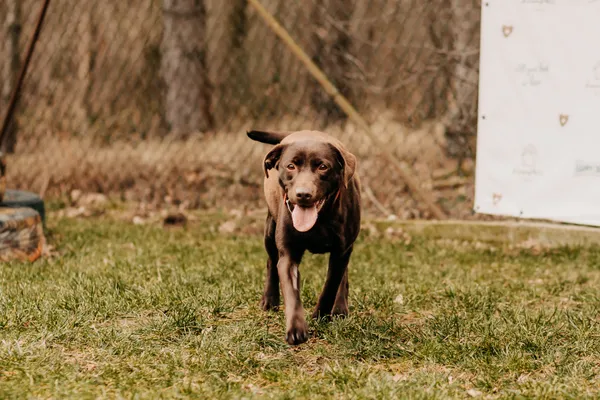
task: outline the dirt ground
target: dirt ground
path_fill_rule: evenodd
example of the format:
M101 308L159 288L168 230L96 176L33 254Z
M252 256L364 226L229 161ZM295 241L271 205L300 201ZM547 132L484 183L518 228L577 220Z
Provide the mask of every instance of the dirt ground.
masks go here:
M250 141L241 130L234 133L201 134L185 139L144 139L133 137L129 140L103 144L83 138L63 137L54 133L20 145L16 154L8 157L8 186L40 193L47 201L77 207L77 194L101 194L113 200L138 203L140 207L150 209L178 208L183 209L207 209L252 210L264 207L262 192L262 159L270 146ZM422 190L430 194L452 219L491 219L473 212L474 172L475 161L472 157L456 158L456 144L449 141L440 123L427 123L417 130L409 130L389 118L383 117L372 125L373 130L385 145L393 146L396 155L418 181ZM366 213L376 217L406 219L431 219L431 214L423 204L417 201L393 168L382 159L380 146L374 145L350 122L342 128L333 128L327 131L339 138L358 156L359 172L363 186L363 203Z

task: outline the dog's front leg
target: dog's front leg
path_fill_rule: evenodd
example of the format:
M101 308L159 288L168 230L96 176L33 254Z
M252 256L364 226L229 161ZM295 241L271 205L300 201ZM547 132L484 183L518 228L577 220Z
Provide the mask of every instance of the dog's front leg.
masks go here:
M280 302L280 297L279 280L277 266L279 257L275 237L276 225L270 213L269 214L266 221L265 234L265 238L264 242L268 257L264 290L261 302L262 309L266 311L271 310L277 310Z
M285 307L286 327L286 340L289 345L297 345L307 341L308 337L308 329L300 296L300 278L299 267L300 257L293 257L289 254L280 254L277 266L283 297Z
M323 289L312 317L316 319L323 317L330 316L343 279L346 274L347 268L352 251L352 246L344 252L337 252L335 251L330 254L327 276ZM347 288L343 288L341 295L343 296L347 296ZM347 312L347 303L346 305L346 314ZM347 275L346 277L346 285L347 283Z

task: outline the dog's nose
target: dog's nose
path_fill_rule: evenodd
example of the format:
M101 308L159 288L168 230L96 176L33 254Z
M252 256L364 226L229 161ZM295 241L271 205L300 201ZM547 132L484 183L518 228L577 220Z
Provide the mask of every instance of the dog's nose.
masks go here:
M300 188L296 188L296 197L301 201L307 201L311 200L312 196L312 195L308 189L303 187L298 187Z

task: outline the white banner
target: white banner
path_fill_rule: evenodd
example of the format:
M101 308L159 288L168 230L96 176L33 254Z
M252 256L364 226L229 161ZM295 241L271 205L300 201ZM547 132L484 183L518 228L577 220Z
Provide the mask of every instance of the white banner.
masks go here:
M475 211L479 213L544 219L600 226L600 0L482 0L482 9L478 133L475 187Z

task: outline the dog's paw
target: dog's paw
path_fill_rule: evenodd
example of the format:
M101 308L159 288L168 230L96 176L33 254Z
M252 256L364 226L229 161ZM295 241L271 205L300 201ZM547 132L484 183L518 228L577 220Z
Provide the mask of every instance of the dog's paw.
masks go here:
M308 326L306 322L303 318L295 318L292 322L287 330L285 340L290 345L298 345L307 341L308 339Z
M313 313L312 312L312 317L314 320L318 320L327 321L331 319L331 312L327 312L318 308L317 307Z
M348 306L346 305L339 305L335 304L331 314L335 317L338 317L343 318L347 317L349 313Z
M261 309L265 311L277 311L279 308L280 303L280 299L279 296L271 296L263 295L262 299L261 300Z

